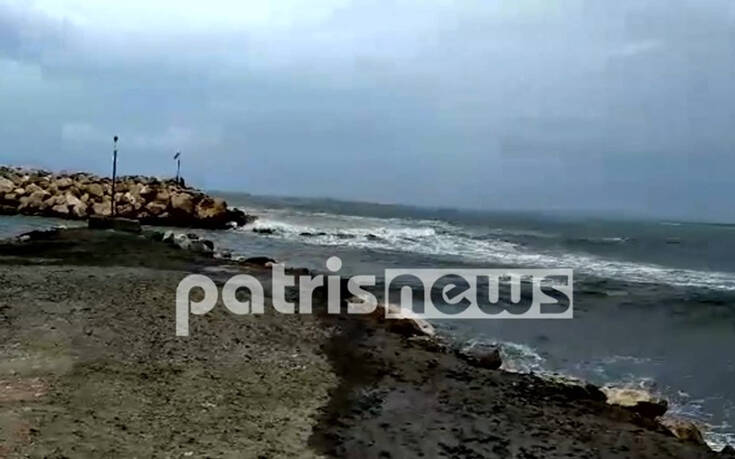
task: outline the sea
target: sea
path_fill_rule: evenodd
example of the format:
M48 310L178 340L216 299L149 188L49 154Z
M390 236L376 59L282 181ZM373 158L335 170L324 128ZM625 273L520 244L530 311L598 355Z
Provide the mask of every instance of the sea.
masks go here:
M574 318L570 320L537 320L449 319L432 321L439 332L460 345L499 345L508 371L560 374L616 388L640 389L668 399L671 413L702 424L707 442L717 451L727 444L735 444L735 224L721 224L536 212L498 212L423 208L321 199L273 197L218 193L225 196L228 203L260 217L253 225L225 231L198 231L218 246L240 256L267 256L294 267L303 267L326 272L325 261L333 255L342 258L341 275L371 274L380 277L387 268L570 268L574 270ZM68 222L26 217L0 217L0 237ZM266 235L252 230L273 230Z

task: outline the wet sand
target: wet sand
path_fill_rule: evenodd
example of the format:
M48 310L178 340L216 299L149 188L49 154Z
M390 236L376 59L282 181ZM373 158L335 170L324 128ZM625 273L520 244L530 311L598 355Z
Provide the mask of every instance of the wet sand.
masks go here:
M191 318L191 337L175 337L175 289L181 279L192 272L209 273L223 279L239 271L267 280L270 271L193 254L139 235L106 231L66 230L43 239L0 247L0 457L465 457L517 458L578 457L603 458L695 458L720 457L705 447L679 441L653 421L600 400L596 392L558 384L532 376L475 368L448 352L439 352L390 331L366 318L343 315L281 315L266 306L266 315L234 316L218 305L211 314Z

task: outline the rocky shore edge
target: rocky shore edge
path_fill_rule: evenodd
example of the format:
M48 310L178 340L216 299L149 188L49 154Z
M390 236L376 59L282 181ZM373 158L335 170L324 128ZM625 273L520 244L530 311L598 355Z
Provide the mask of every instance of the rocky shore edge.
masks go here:
M93 217L110 217L113 210L112 179L83 172L71 173L52 173L47 171L2 166L0 170L0 215L12 215L16 214L78 220L83 220ZM116 179L114 200L115 216L138 220L141 224L150 225L215 229L222 229L249 224L257 218L238 209L229 207L224 199L209 196L199 190L187 186L181 181L142 176L125 176Z
M582 381L564 377L543 377L531 374L530 378L540 378L547 392L550 386L572 400L599 402L622 409L630 415L632 422L646 429L671 436L688 445L700 447L707 452L723 458L735 458L735 449L728 445L719 453L710 450L704 440L699 427L691 421L667 415L668 402L641 391L599 387ZM502 371L502 359L500 349L494 346L482 347L460 347L439 335L429 323L408 314L398 319L385 320L385 309L394 306L379 304L376 311L357 317L369 327L379 328L399 337L407 346L420 348L428 353L456 358L481 371ZM217 250L213 242L192 233L145 231L137 237L150 240L212 260L215 266L223 263L239 265L251 269L261 269L267 272L276 261L268 257L235 257L227 251ZM60 233L70 231L64 228L53 228L48 230L28 232L6 240L0 240L0 246L21 248L23 245L54 240ZM286 272L304 275L316 275L307 269L289 267ZM347 302L361 302L359 298L345 296L342 300L344 308Z

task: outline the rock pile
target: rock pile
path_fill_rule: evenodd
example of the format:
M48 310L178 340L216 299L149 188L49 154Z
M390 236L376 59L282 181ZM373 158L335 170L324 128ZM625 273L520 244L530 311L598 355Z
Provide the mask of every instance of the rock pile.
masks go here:
M74 219L85 219L91 216L108 216L112 213L111 179L99 177L88 173L54 174L45 171L0 167L0 214L8 215L19 214ZM141 224L190 227L216 229L242 225L252 222L255 218L237 209L229 208L224 200L210 197L200 191L177 183L173 180L163 180L151 177L127 176L117 180L115 190L115 216L140 220Z

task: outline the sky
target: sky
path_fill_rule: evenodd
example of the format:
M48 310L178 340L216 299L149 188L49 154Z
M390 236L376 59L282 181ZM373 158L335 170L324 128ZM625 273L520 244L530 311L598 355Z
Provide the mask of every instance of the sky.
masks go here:
M182 172L191 184L208 189L447 207L510 210L581 211L735 222L735 2L728 0L562 0L355 0L281 0L277 2L242 0L0 0L0 163L110 174L113 135L120 136L119 172L126 174L174 175L174 152L182 151Z

